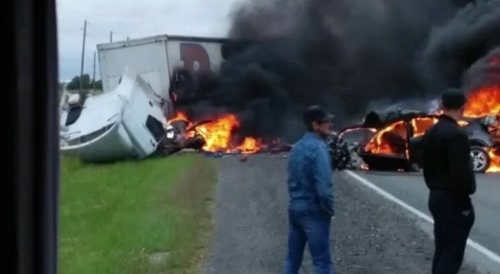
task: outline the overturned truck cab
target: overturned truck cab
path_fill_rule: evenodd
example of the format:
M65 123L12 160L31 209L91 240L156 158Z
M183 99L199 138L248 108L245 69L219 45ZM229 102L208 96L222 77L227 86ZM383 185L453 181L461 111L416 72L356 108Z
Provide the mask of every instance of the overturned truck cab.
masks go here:
M115 161L127 158L145 158L155 153L166 134L166 119L162 111L163 101L156 96L150 85L134 72L126 69L121 78L119 85L114 89L108 92L93 96L82 93L66 96L60 110L60 148L63 154L75 156L87 162L104 162Z

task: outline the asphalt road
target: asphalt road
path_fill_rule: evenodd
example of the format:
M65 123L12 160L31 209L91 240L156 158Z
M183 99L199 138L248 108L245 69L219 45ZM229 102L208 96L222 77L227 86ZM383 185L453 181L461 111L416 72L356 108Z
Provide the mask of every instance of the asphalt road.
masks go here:
M219 160L219 174L214 207L214 232L212 242L205 260L204 272L208 274L282 274L286 250L288 220L287 219L286 160L279 155L253 155L245 162L240 162L238 156L224 158ZM371 190L358 183L346 173L334 173L336 219L332 223L332 235L331 246L337 274L423 274L430 273L433 243L428 233L421 229L417 220L405 211ZM306 250L302 273L313 273L310 257ZM470 265L465 265L461 274L478 274Z
M491 251L496 255L500 254L500 174L477 174L477 180L478 186L476 194L472 198L475 207L476 221L472 230L470 239ZM428 191L423 180L421 173L390 173L366 171L356 171L355 173L419 211L431 217L427 204ZM491 273L500 273L500 268L496 271Z

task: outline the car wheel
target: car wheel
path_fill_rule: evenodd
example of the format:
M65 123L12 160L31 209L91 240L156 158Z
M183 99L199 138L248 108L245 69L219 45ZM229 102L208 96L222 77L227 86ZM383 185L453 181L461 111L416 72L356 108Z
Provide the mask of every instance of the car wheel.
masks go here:
M473 170L476 172L480 173L484 173L489 167L491 159L488 153L483 147L478 146L474 146L472 147L471 148L471 154L473 166Z

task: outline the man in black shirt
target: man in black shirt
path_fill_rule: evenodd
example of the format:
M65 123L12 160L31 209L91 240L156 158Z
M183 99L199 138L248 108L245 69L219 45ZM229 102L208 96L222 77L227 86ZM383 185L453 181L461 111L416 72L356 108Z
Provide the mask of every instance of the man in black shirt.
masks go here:
M427 131L423 138L422 144L423 154L423 169L425 182L430 190L429 201L429 208L434 219L435 252L433 260L432 274L457 274L462 264L467 239L475 220L474 210L469 196L475 192L476 188L475 175L472 168L472 160L470 154L470 146L467 134L460 128L457 121L461 119L463 114L466 98L462 91L455 89L449 89L442 96L442 107L444 112L437 123Z

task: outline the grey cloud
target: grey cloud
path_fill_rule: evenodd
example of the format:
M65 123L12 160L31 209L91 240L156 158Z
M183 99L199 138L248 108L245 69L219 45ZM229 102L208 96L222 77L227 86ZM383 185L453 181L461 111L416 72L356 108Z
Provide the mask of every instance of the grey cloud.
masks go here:
M241 0L147 0L143 1L129 0L58 0L58 26L60 78L66 80L80 73L80 60L81 54L83 21L87 19L90 23L87 30L87 46L84 70L87 74L92 72L93 53L96 44L109 41L109 31L114 31L114 40L123 40L127 37L134 38L160 34L169 34L222 37L226 35L230 22L230 14L233 8Z

